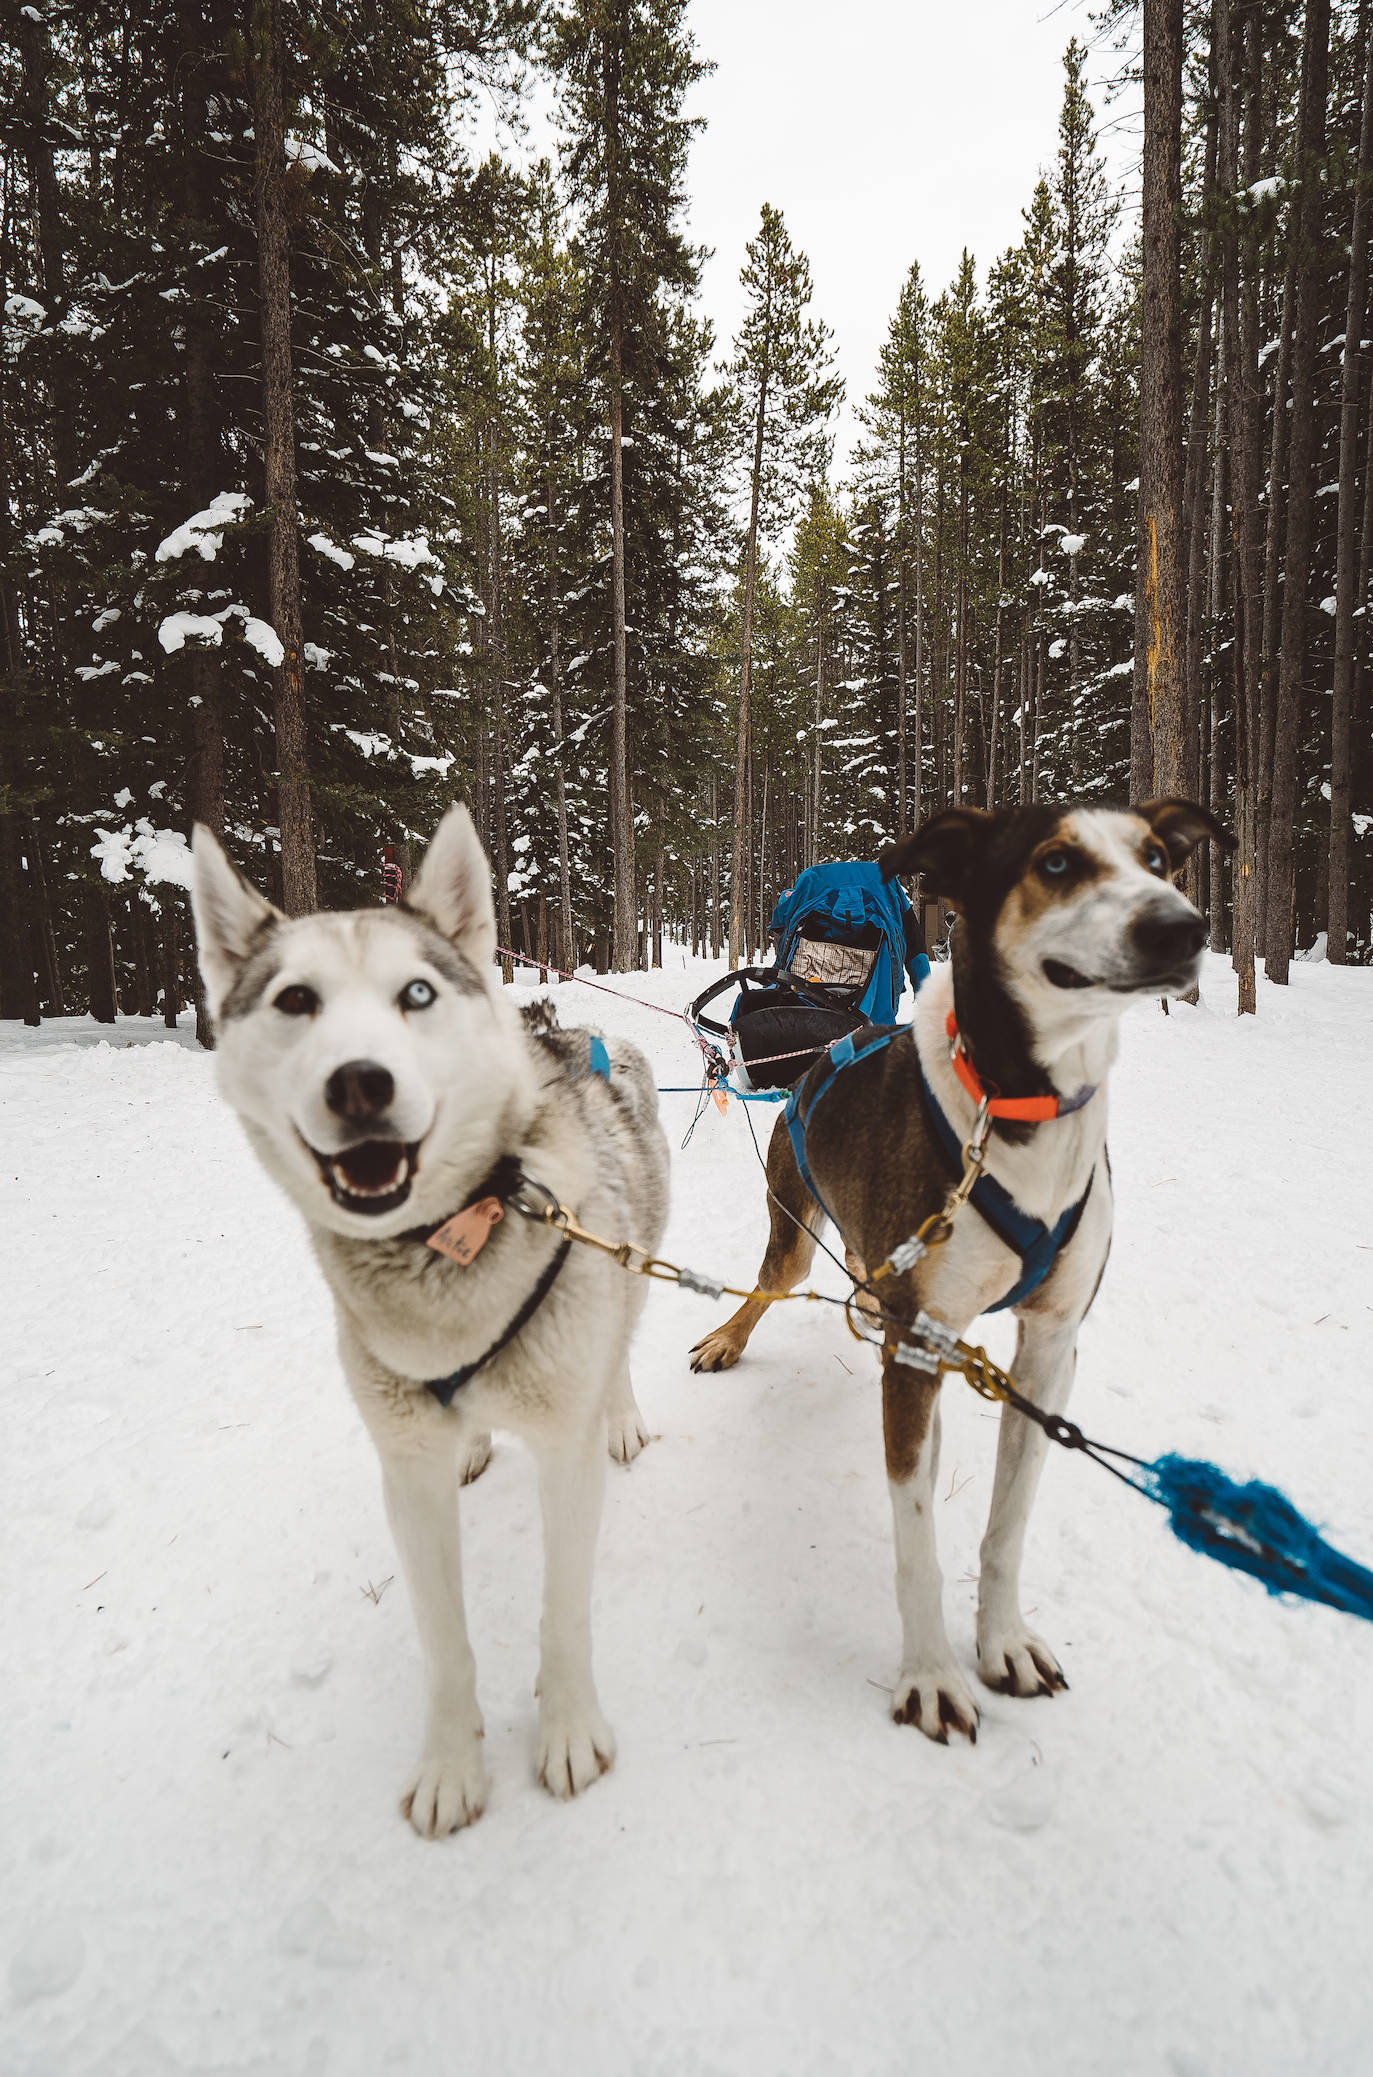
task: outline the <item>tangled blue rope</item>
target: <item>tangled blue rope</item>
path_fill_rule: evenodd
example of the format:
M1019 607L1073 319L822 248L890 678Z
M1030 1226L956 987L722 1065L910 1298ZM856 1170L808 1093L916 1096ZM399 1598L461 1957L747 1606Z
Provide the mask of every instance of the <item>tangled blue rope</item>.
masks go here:
M1128 1481L1168 1511L1174 1535L1191 1548L1259 1580L1270 1594L1294 1594L1373 1621L1373 1572L1332 1547L1282 1492L1258 1479L1240 1485L1209 1462L1168 1454L1127 1474Z

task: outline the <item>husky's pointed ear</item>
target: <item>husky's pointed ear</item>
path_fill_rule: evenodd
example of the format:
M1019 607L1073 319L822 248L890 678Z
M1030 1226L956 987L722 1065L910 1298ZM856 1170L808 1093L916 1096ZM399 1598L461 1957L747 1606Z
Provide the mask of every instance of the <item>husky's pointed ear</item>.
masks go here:
M962 906L972 867L998 819L994 813L969 807L949 807L933 815L914 832L883 850L878 861L883 877L888 880L897 875L920 874L926 895L940 897L957 909Z
M407 897L409 906L421 911L483 971L492 963L496 946L496 923L491 884L491 870L467 807L458 804L449 810L439 825Z
M1150 826L1167 853L1170 870L1175 871L1184 863L1199 843L1208 838L1218 843L1227 851L1235 848L1237 840L1206 808L1185 799L1171 796L1152 799L1139 804L1135 810Z
M212 1018L217 1018L222 1004L265 925L282 919L280 913L237 871L214 834L204 824L195 824L192 843L193 860L191 894L199 963Z

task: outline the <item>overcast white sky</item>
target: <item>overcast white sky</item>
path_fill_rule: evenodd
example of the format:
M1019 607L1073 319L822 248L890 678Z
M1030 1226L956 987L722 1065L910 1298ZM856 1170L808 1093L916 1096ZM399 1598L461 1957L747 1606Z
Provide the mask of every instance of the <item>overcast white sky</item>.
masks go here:
M1017 238L1037 173L1053 161L1063 83L1062 56L1071 35L1094 45L1088 0L691 0L687 19L700 56L717 67L695 92L687 112L706 121L692 148L690 234L714 252L705 269L702 302L725 355L744 308L738 277L765 199L783 212L792 238L811 260L815 313L829 325L848 395L835 450L841 474L854 431L853 408L872 388L879 350L911 259L918 258L933 295L949 283L966 244L984 281L988 263ZM1100 141L1120 187L1137 183L1134 91L1109 105L1097 89ZM529 133L522 145L505 133L499 145L518 159L556 152L547 82L536 82L528 111ZM1095 48L1089 58L1088 81L1103 82L1121 63L1110 48ZM481 152L497 140L493 126L479 123L472 143Z
M780 209L812 268L815 312L831 326L849 398L837 450L841 466L853 428L851 410L872 386L877 357L909 263L917 257L933 293L948 284L966 244L980 270L1016 239L1037 172L1055 154L1064 49L1071 35L1093 42L1085 0L723 0L692 0L688 18L701 56L718 68L697 90L688 112L708 119L692 150L691 234L715 252L705 271L703 302L725 347L743 314L739 272L764 199ZM1121 184L1132 183L1138 143L1128 132L1133 93L1103 109L1103 147ZM1103 48L1089 60L1089 79L1103 79L1119 60Z

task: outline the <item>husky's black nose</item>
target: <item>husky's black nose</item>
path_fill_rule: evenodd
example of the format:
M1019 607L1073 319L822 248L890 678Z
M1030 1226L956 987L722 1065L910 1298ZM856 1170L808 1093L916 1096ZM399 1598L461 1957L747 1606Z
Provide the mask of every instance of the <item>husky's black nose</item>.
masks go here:
M1133 934L1138 951L1154 966L1161 970L1173 968L1195 957L1206 942L1207 928L1205 920L1193 909L1180 913L1170 905L1160 905L1146 911L1135 920Z
M343 1118L355 1122L364 1122L375 1118L391 1104L395 1093L394 1078L387 1068L375 1062L365 1059L345 1062L332 1072L325 1086L325 1096L330 1109Z

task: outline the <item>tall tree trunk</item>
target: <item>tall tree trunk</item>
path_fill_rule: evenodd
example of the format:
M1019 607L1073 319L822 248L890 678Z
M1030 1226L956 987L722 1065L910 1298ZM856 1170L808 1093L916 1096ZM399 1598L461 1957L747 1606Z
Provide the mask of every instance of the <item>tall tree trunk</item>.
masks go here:
M483 509L487 708L491 732L493 779L491 816L495 870L497 926L500 945L513 946L510 894L511 862L507 773L507 667L504 618L504 571L501 509L498 338L498 266L494 243L486 264L487 374L487 404L483 433ZM502 980L506 985L514 983L514 962L507 957L501 961Z
M108 894L105 882L87 883L84 889L85 933L90 1013L97 1022L114 1024L117 1013L115 969Z
M904 833L907 827L906 709L907 705L907 588L906 467L906 414L904 400L899 409L898 435L897 596L897 765L896 836Z
M1183 525L1187 557L1186 580L1186 636L1184 683L1189 690L1202 685L1202 632L1209 619L1214 624L1215 587L1208 587L1206 571L1208 427L1214 395L1217 421L1216 447L1220 440L1221 384L1212 354L1216 299L1216 237L1209 227L1204 236L1200 261L1204 290L1198 326L1184 484ZM1203 182L1203 214L1216 208L1218 137L1217 51L1221 13L1230 0L1211 0L1211 94L1207 117ZM1217 742L1216 674L1213 661L1210 677L1212 690L1211 741ZM1217 860L1214 847L1209 847L1213 880ZM1220 923L1213 906L1213 936Z
M628 756L626 599L623 460L624 340L623 284L619 257L622 237L620 85L620 53L608 24L601 37L605 103L604 132L609 233L609 378L612 559L613 695L610 801L614 896L613 967L620 972L634 966L637 950L637 919L635 889L635 845Z
M1293 947L1294 837L1297 802L1297 751L1307 647L1307 611L1314 496L1316 351L1323 286L1320 269L1323 198L1320 162L1324 153L1328 66L1329 0L1308 0L1304 30L1298 151L1300 181L1290 233L1296 248L1296 295L1293 327L1291 440L1278 690L1276 709L1265 928L1265 978L1285 986Z
M1259 919L1260 797L1263 779L1262 664L1264 605L1262 595L1263 518L1260 507L1263 400L1258 354L1258 247L1252 208L1240 228L1231 217L1224 233L1217 445L1221 443L1222 416L1230 447L1234 596L1233 684L1236 845L1232 867L1233 908L1232 957L1237 976L1237 1013L1254 1015L1257 1005L1255 971ZM1221 97L1220 187L1227 193L1258 179L1263 134L1260 22L1245 0L1218 0L1217 17L1222 33L1219 61ZM1242 94L1245 108L1243 166L1240 171L1239 135ZM1218 606L1223 594L1218 570L1213 574L1212 595ZM1213 848L1213 873L1220 861Z
M963 800L966 721L966 616L968 525L967 443L965 438L960 440L957 551L957 572L953 587L953 599L955 618L954 651L952 762L952 803L960 806Z
M712 768L710 783L710 815L712 838L710 865L710 950L713 959L719 959L723 948L722 919L721 859L718 800L718 781L716 772Z
M1225 595L1226 548L1225 511L1227 433L1225 389L1218 370L1213 470L1208 612L1209 685L1208 804L1218 823L1225 818L1225 752L1222 720L1224 681L1218 655L1219 606ZM1208 905L1211 950L1222 953L1226 945L1224 906L1224 854L1221 845L1211 843L1208 847ZM1236 740L1242 737L1243 663L1237 654L1234 693ZM1249 949L1250 988L1252 993L1252 944ZM1237 943L1237 933L1232 924L1231 943ZM1237 773L1236 793L1241 792Z
M41 1021L36 962L33 957L20 814L15 809L0 816L0 1018L22 1020L25 1025L37 1027Z
M1190 796L1196 789L1195 727L1189 728L1184 666L1185 608L1183 589L1181 307L1180 285L1182 0L1143 0L1144 109L1141 364L1140 526L1136 591L1136 676L1142 671L1153 768L1146 783L1144 746L1132 737L1131 788Z
M549 548L547 578L550 673L556 769L556 809L559 867L558 964L569 973L574 967L566 779L564 764L564 730L561 690L560 621L556 591L553 543L556 531L555 518L557 510L553 478L550 471L546 487Z
M1342 371L1334 684L1333 688L1327 936L1327 958L1334 963L1346 963L1348 944L1352 787L1352 737L1355 684L1354 615L1360 528L1358 471L1361 340L1367 301L1369 222L1368 176L1373 152L1373 39L1364 23L1365 67L1358 158L1355 180L1345 338Z
M184 366L186 402L185 511L204 510L221 485L221 449L213 367L214 320L208 299L193 297L186 308ZM196 647L187 652L186 672L190 699L187 804L191 818L222 838L225 826L225 753L221 700L221 651ZM202 0L180 0L181 60L179 71L183 135L184 203L188 236L197 245L211 250L209 169L206 157L207 103L207 34ZM196 989L196 1030L202 1047L214 1047L213 1030L202 986Z
M269 513L269 588L271 619L285 653L275 672L274 714L283 906L288 916L308 913L317 903L310 792L299 565L292 365L290 260L286 202L285 124L277 0L249 0L248 49L255 138L255 192L262 362L264 490Z
M1263 602L1260 661L1260 717L1258 750L1255 897L1256 951L1265 952L1269 838L1271 826L1275 727L1277 710L1282 601L1280 577L1287 502L1285 491L1290 440L1290 418L1287 406L1292 364L1292 330L1295 295L1296 244L1289 235L1279 330L1279 340L1273 398L1262 589Z
M169 1029L175 1029L181 1004L180 961L180 918L176 896L170 892L162 907L162 1010L164 1025Z
M811 843L808 864L818 863L820 855L822 790L821 786L822 738L821 723L824 717L825 665L824 642L824 622L822 614L817 621L817 633L811 799Z
M753 459L750 474L750 509L746 542L736 759L734 827L730 898L729 960L732 966L741 963L749 910L747 905L750 820L748 773L750 750L750 681L752 654L752 627L757 556L768 378L766 368L760 380L755 419Z
M924 537L924 459L922 418L918 406L915 433L915 501L916 523L914 684L911 756L913 807L913 825L919 825L923 814L923 742L924 624L923 601Z
M30 817L27 826L25 853L35 897L34 918L36 961L40 984L40 995L51 1017L64 1017L67 1012L52 916L40 828L35 818Z

